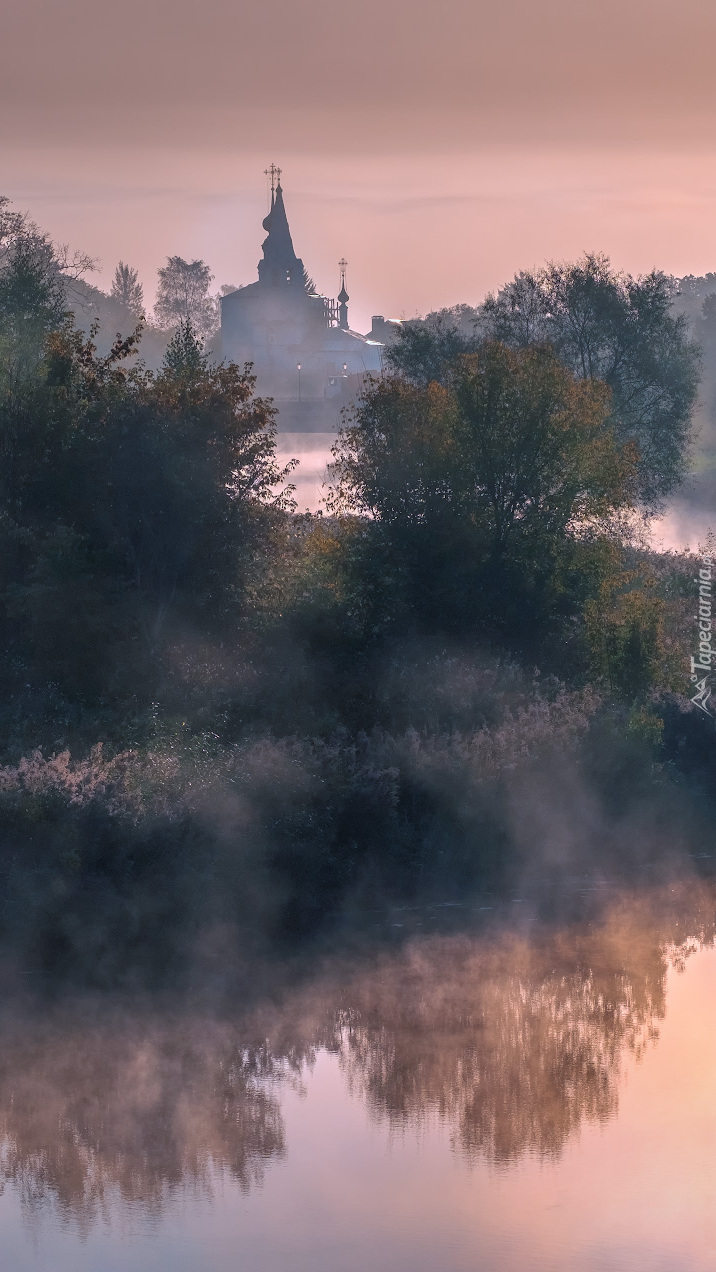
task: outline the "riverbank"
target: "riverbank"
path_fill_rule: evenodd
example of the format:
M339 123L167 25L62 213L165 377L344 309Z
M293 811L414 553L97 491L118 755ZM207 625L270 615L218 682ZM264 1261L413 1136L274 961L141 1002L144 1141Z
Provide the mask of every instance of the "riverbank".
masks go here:
M481 669L484 721L480 728L335 731L324 737L262 735L228 746L213 734L160 737L154 746L107 754L99 746L83 759L38 753L0 770L1 869L0 954L10 980L24 974L92 985L201 983L267 955L282 957L362 939L380 929L395 935L450 921L452 913L485 917L523 903L536 918L584 914L614 887L710 873L716 739L708 722L674 698L660 703L664 726L655 742L649 723L604 704L594 692L526 681L513 670ZM465 703L467 679L464 666L458 678Z

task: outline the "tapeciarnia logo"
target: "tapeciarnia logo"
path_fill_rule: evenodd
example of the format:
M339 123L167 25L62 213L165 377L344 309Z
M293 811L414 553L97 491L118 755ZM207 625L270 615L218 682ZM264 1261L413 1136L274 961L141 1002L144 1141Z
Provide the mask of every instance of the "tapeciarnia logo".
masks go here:
M698 586L698 614L693 617L698 624L698 655L690 658L691 681L697 691L689 700L712 719L714 714L709 705L712 692L708 682L716 651L711 644L712 632L712 571L713 559L711 555L703 555L698 577L693 580Z

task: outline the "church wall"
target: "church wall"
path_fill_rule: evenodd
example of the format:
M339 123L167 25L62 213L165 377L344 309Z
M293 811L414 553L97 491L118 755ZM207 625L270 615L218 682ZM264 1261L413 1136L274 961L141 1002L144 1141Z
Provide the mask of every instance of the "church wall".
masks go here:
M312 297L304 296L298 303L286 294L288 289L246 289L225 297L222 306L222 357L241 363L251 360L257 379L257 391L284 403L304 401L320 402L341 396L341 382L346 378L378 373L381 368L381 345L339 328L325 326L322 303L319 310ZM297 414L302 420L306 415L305 409Z

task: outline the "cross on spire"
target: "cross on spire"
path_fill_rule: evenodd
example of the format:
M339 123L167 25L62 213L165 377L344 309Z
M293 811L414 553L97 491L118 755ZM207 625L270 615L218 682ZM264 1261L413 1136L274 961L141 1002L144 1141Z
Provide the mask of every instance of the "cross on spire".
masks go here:
M276 188L280 184L280 180L282 169L271 163L270 167L264 171L264 175L270 178L271 187L272 204Z
M339 264L341 283L341 289L338 295L337 299L339 303L339 326L345 330L348 330L348 311L347 306L349 298L345 284L345 277L347 265L347 261L342 257L338 264Z
M270 210L263 221L263 227L268 233L263 245L263 259L258 265L259 281L262 285L281 286L292 284L301 289L304 285L304 274L302 262L295 254L285 209L283 191L280 183L281 171L274 163L264 172L271 184Z

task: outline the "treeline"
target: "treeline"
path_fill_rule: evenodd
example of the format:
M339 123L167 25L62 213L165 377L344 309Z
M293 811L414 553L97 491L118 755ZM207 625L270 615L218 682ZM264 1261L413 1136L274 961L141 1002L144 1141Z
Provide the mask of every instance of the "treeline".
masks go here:
M0 770L0 934L19 961L111 977L140 962L166 968L195 953L210 931L306 932L359 898L503 888L516 871L633 864L688 836L680 782L708 800L713 741L683 696L691 621L693 562L649 553L639 544L638 525L678 485L685 468L699 357L662 274L636 280L614 274L600 257L523 276L461 323L440 316L403 326L384 377L369 385L337 442L328 515L295 515L289 473L276 462L274 408L257 394L250 368L213 364L200 330L187 318L175 324L159 370L142 365L142 318L105 352L74 324L67 297L73 270L40 231L4 206L0 211L0 669L3 766ZM565 785L592 803L589 835L572 809L573 838L550 867L550 825ZM625 854L625 827L642 800L642 839ZM127 270L115 281L140 316L136 279ZM540 804L541 827L528 830L524 812Z
M220 345L220 298L237 288L226 283L213 293L211 289L215 278L204 260L188 261L177 255L167 257L166 264L157 270L157 289L153 307L146 301L137 270L123 261L118 262L108 293L91 282L94 261L80 254L73 262L57 261L62 268L65 308L72 314L77 328L87 336L92 333L98 351L105 356L110 350L117 332L129 333L139 321L142 325L142 362L156 372L160 368L170 340L179 323L189 321L209 352L217 355ZM36 240L44 237L32 226ZM30 228L27 218L23 218L26 233ZM5 223L10 217L5 203Z

